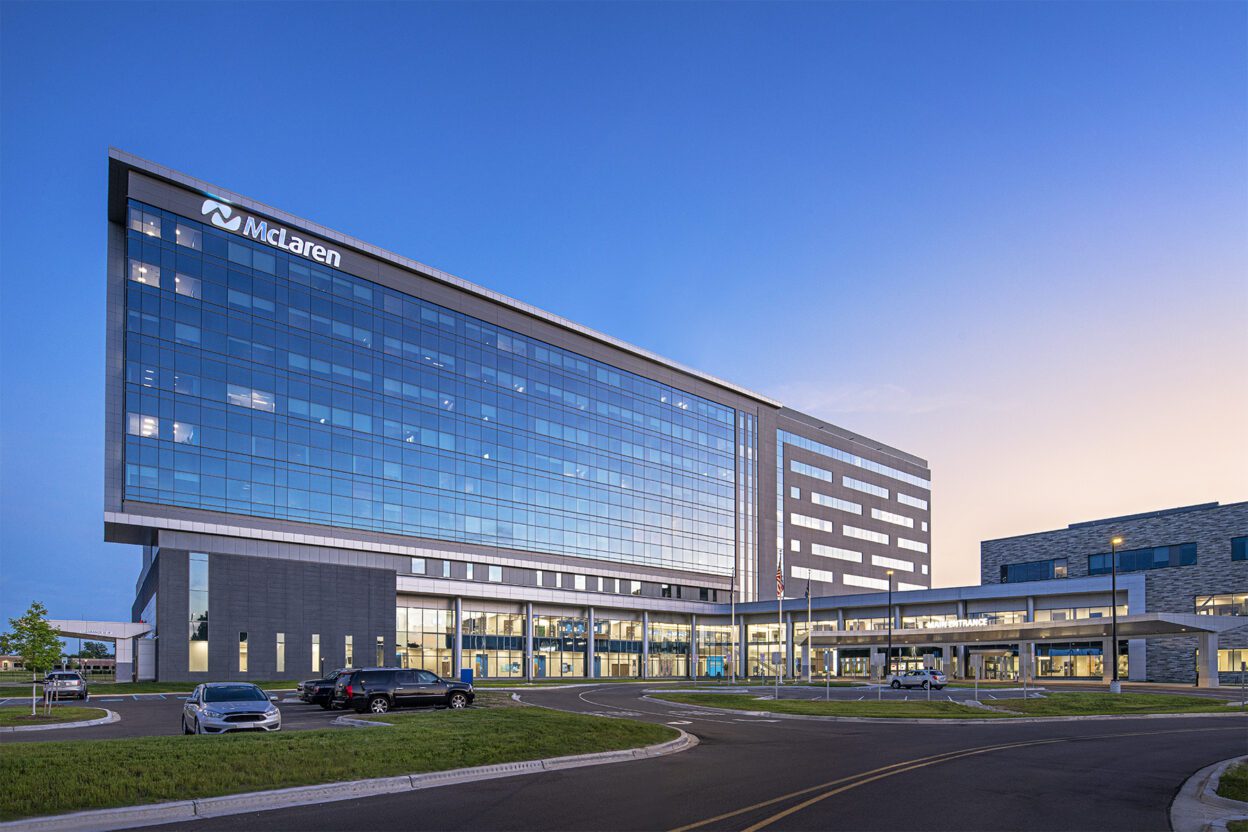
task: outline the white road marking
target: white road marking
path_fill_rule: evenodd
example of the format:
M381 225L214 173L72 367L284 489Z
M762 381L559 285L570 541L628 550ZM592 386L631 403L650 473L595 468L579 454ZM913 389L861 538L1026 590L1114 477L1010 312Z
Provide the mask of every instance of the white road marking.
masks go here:
M864 698L865 700L865 694L864 696L860 696L857 701L862 701Z
M777 719L741 719L739 718L732 721L739 722L754 723L758 722L769 723L775 723L780 721Z
M690 721L671 721L666 724L671 725L689 725L693 723Z

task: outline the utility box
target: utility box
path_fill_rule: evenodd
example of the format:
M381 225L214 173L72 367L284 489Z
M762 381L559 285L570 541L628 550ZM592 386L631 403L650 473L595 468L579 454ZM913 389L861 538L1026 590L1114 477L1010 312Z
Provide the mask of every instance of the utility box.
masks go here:
M472 668L464 668L460 670L460 681L471 685L473 682L474 673Z

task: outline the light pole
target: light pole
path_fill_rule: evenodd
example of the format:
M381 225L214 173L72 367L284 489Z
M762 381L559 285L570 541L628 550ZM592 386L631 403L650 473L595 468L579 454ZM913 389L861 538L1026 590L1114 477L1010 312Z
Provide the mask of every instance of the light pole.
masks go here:
M1113 537L1111 541L1111 633L1112 648L1111 652L1112 668L1112 674L1110 688L1110 692L1116 694L1121 693L1121 685L1119 677L1118 655L1119 651L1117 629L1117 563L1116 548L1123 543L1122 537Z
M892 602L893 582L893 576L894 572L890 569L886 573L888 577L888 609L887 613L888 641L886 661L885 677L883 681L887 682L887 677L892 673L892 652L893 608Z

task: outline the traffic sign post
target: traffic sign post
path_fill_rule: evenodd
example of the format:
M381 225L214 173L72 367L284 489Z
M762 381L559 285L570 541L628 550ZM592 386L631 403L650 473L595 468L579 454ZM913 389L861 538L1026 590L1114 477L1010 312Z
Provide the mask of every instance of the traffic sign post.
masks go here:
M830 686L831 650L825 648L824 655L825 689L825 700L830 699Z

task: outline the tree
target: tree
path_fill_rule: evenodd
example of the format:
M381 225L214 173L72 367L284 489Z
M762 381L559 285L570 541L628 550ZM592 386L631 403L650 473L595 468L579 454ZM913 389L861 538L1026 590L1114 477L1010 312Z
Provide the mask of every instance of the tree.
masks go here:
M101 642L85 641L82 645L81 649L79 653L79 658L90 659L101 659L108 658L110 654L107 645Z
M35 600L24 615L9 620L11 631L3 637L14 654L22 657L24 666L32 672L32 716L36 711L35 701L36 697L35 683L39 672L45 672L54 668L62 655L63 645L56 630L49 626L46 620L47 609Z

